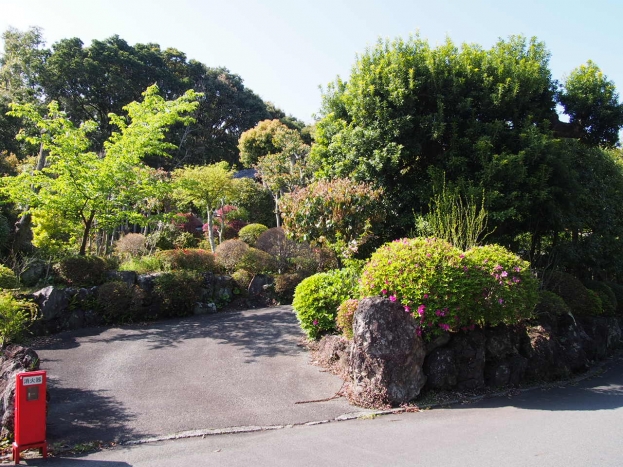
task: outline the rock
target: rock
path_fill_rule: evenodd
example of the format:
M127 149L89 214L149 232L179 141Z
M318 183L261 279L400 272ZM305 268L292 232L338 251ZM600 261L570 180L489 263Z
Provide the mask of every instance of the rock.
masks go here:
M49 286L38 291L33 294L35 303L38 305L42 315L42 319L45 321L49 321L59 317L68 309L69 304L69 300L64 291L52 286Z
M352 384L351 399L362 406L389 405L406 403L418 396L426 381L422 366L426 352L425 344L416 332L416 323L412 315L404 312L404 308L399 304L380 297L362 299L354 315L353 330L354 334L350 360L350 372Z
M260 274L254 276L248 288L248 292L250 296L259 295L265 291L267 287L273 284L274 280L271 276Z
M30 287L34 286L42 279L46 276L48 269L48 265L45 261L35 260L27 266L25 270L20 274L20 282L25 286Z
M231 276L214 276L215 280L214 283L214 287L213 298L216 303L221 306L225 304L230 302L233 298L233 291L236 286L235 282Z
M525 375L527 380L550 381L562 377L566 377L570 374L570 370L562 356L562 352L560 346L550 328L545 325L539 324L527 327L527 333L529 338L526 344L522 349L523 356L528 359L528 364Z
M443 348L435 348L432 352L428 354L424 362L424 371L427 376L426 388L431 389L444 390L448 390L456 386L458 375L454 353L453 349Z
M352 342L345 337L340 335L326 335L318 342L313 350L315 362L330 370L334 373L343 377L347 377L349 373L349 365L351 348Z
M485 379L488 386L499 387L508 385L510 379L511 371L510 365L508 361L495 361L490 364L486 365L485 372Z
M611 331L609 329L608 323L603 317L581 316L576 318L577 321L592 341L591 345L585 347L590 359L604 359L608 354L608 344Z
M132 271L108 271L106 274L107 280L112 281L118 281L123 282L131 288L137 281L137 276L136 272Z
M557 340L561 348L561 354L567 367L572 372L583 372L589 369L589 359L586 350L594 348L594 344L591 339L582 328L570 314L563 314L558 316L557 331Z
M434 350L440 347L447 345L450 340L451 340L451 336L449 332L444 332L443 334L437 337L426 344L426 349L427 355L431 353Z
M137 276L136 281L137 285L147 294L151 294L154 288L155 284L155 279L163 273L151 273L149 274L142 274Z
M35 351L29 348L17 345L9 345L0 354L0 438L6 438L10 437L14 429L14 410L15 402L16 374L26 371L35 371L39 369L39 358Z
M485 356L487 360L492 360L501 361L512 355L517 354L520 341L526 337L525 332L525 327L521 326L508 326L503 324L494 327L486 328L485 331L486 340L485 349Z
M195 304L193 311L194 316L195 315L202 315L215 313L217 312L217 308L215 304L213 303L207 303L199 302Z
M455 335L448 345L453 350L455 355L455 362L458 369L457 382L457 388L460 390L480 388L484 386L485 350L485 335L482 330L478 329L472 331L461 331Z

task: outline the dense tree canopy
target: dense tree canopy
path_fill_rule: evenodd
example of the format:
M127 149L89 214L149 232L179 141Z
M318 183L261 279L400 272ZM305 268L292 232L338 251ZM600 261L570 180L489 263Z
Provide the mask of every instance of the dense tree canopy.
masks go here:
M534 39L515 37L500 41L488 50L473 44L456 45L449 40L433 48L417 35L406 40L381 41L357 59L348 81L337 80L324 91L320 120L316 126L316 143L312 148L311 161L319 167L317 176L326 178L349 177L385 188L385 208L389 213L385 234L388 240L409 232L413 222L413 213L426 212L434 183L444 174L448 182L476 195L485 190L490 219L495 232L490 239L535 254L546 236L549 243L566 235L583 239L593 232L586 224L588 211L611 212L622 199L609 188L610 198L579 201L587 185L586 177L603 186L607 180L592 177L601 166L617 167L614 178L621 177L620 167L613 162L619 156L600 149L615 146L623 121L623 110L613 85L594 64L590 63L572 72L562 86L553 79L549 67L549 54L544 44ZM556 112L559 103L570 121L566 123Z

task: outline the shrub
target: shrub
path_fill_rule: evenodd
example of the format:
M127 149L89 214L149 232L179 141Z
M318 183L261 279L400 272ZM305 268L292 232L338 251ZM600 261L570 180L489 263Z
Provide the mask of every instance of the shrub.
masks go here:
M539 292L539 300L536 306L535 310L535 314L548 313L556 315L561 314L566 314L570 313L570 308L566 304L562 298L556 294L549 291L543 290Z
M194 236L200 235L201 228L203 224L195 214L191 213L178 213L173 217L172 222L176 229L180 231L192 234Z
M616 312L619 315L623 315L623 285L618 284L614 282L606 282L606 285L608 285L614 294L617 301L617 305Z
M571 311L574 315L599 315L601 312L601 304L594 298L595 293L589 293L589 290L583 285L579 279L567 273L559 271L553 271L547 281L545 281L546 289L555 293L561 297L569 307Z
M145 274L160 271L164 269L163 261L155 255L150 255L148 256L144 256L140 258L132 258L123 262L119 267L119 270L124 271L134 271L139 274ZM174 251L172 250L166 250L169 251Z
M616 313L618 302L617 304L617 299L613 291L606 283L598 281L587 281L583 284L590 290L592 290L597 293L601 301L602 305L603 314L607 316L614 316Z
M292 302L295 290L298 285L306 276L298 272L294 273L290 273L280 274L275 276L275 292L281 304L291 303Z
M431 337L447 331L487 324L512 323L531 315L537 300L537 283L530 273L528 263L502 248L494 245L474 248L463 254L444 240L430 238L399 239L378 249L365 266L362 275L361 297L380 295L402 304L419 322L418 333Z
M353 322L354 314L359 304L359 300L355 299L349 299L340 304L337 311L336 321L337 327L347 339L353 339Z
M194 248L198 245L199 239L191 233L183 231L178 234L173 240L173 246L177 249L183 249Z
M153 292L160 306L160 317L166 317L187 316L192 315L195 305L200 296L203 277L195 271L189 271L179 270L165 273L158 276L154 279L154 288Z
M589 307L585 309L582 313L583 315L598 316L603 314L603 304L601 299L598 293L591 289L587 289L589 301Z
M19 282L17 277L13 270L3 265L0 265L0 288L4 289L8 289L15 288L19 286Z
M130 286L123 282L113 281L101 285L97 290L97 309L107 323L124 323L131 322L137 319L140 305L142 290L135 286Z
M208 251L201 249L181 249L177 250L165 250L157 252L155 256L161 264L161 270L167 271L176 270L191 270L203 272L213 272L217 269L214 254Z
M0 292L0 347L11 342L18 342L27 328L29 324L34 318L36 308L34 304L25 301L17 300L10 292Z
M270 254L275 258L278 273L284 273L290 270L294 259L300 254L301 249L301 245L286 237L285 232L282 228L270 228L259 236L256 242L256 248L264 251Z
M156 249L165 250L172 249L175 247L174 242L180 231L173 223L159 223L157 229L149 234L146 238L147 246L151 253Z
M252 273L243 269L238 269L240 270L235 271L232 275L233 280L237 283L238 287L243 290L247 290L250 284L254 277Z
M146 238L144 235L137 233L129 233L120 238L115 245L115 250L121 257L126 258L139 257L143 255L147 252L146 243Z
M60 262L54 265L54 270L65 283L74 286L91 286L101 284L105 278L105 273L109 268L107 261L101 257L91 256L75 256L62 259Z
M249 248L247 244L240 240L233 239L231 240L227 240L217 246L215 252L216 258L216 262L221 266L229 273L230 273L238 269L237 265Z
M302 328L310 338L315 339L322 334L335 331L337 308L344 300L355 297L358 293L357 276L351 269L343 269L316 274L305 279L296 287L292 304Z
M254 274L270 273L275 270L275 260L273 256L261 250L251 247L249 247L244 253L238 262L237 267L248 271Z
M245 226L240 229L239 234L239 238L250 246L254 246L257 240L261 234L269 229L264 224L254 223Z

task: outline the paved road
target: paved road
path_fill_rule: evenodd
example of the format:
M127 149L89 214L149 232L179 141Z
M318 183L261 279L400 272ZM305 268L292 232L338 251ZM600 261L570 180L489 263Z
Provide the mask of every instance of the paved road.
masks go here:
M342 422L335 422L313 426L299 426L266 432L187 439L112 449L95 453L79 458L28 461L28 465L83 467L238 466L367 466L492 467L521 467L532 466L555 467L620 467L623 463L623 362L619 359L602 375L571 386L525 392L510 398L502 397L450 408Z
M342 399L310 404L296 404L296 402L328 398L339 390L342 383L340 379L309 364L309 353L300 345L302 334L291 307L277 307L212 315L133 326L84 330L56 335L35 348L41 359L41 368L48 371L51 399L48 418L48 440L53 443L75 443L99 440L106 442L135 440L148 437L159 437L190 430L262 425L294 424L335 418L357 410Z

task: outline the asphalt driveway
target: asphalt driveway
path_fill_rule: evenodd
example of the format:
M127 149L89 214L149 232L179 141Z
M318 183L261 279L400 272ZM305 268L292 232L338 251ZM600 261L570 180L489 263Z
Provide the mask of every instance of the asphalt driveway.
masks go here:
M293 424L331 419L359 410L340 398L328 401L300 404L296 402L329 398L341 388L342 380L309 363L309 354L301 344L302 335L291 306L277 307L226 313L113 328L95 328L57 334L34 346L41 359L41 369L47 370L51 398L48 416L48 442L76 443L92 441L118 442L170 435L191 430Z

